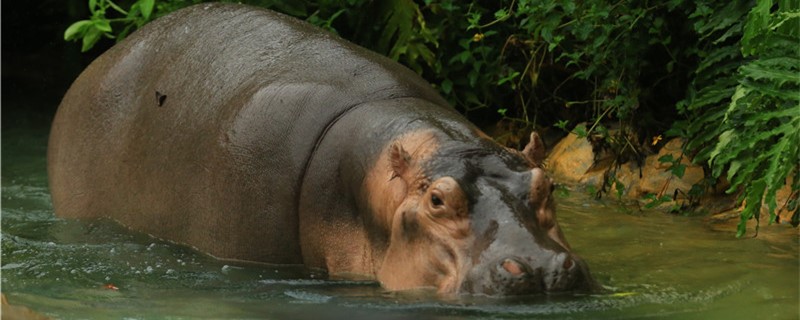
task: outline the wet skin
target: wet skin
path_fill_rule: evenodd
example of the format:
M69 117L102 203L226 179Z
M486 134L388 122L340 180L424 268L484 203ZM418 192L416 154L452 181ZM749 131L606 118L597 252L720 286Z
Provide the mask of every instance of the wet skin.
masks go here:
M585 263L571 251L557 223L552 195L553 185L540 166L545 151L537 134L522 152L501 147L455 112L426 82L402 66L299 21L272 12L239 5L205 4L185 9L151 23L100 57L78 78L63 99L53 124L48 151L48 170L56 215L78 218L110 217L133 229L192 246L220 258L280 264L300 264L327 272L333 278L373 278L390 290L432 288L445 295L468 293L502 295L589 289L595 287Z
M588 289L591 285L587 266L580 258L569 252L569 248L555 221L555 212L552 182L540 168L530 168L529 164L512 155L487 153L488 146L478 150L463 152L458 165L447 165L452 159L445 160L431 168L442 176L451 176L462 185L469 185L468 191L471 210L471 228L476 242L468 252L473 266L460 288L464 291L492 294L520 294L544 291L561 291L578 288Z

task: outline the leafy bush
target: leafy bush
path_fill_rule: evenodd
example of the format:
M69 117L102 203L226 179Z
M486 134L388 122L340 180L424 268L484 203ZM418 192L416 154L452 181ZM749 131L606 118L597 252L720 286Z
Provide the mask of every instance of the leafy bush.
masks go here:
M85 52L92 48L102 37L122 39L135 28L140 27L150 20L155 4L155 0L137 0L126 10L110 0L89 0L88 5L91 15L90 19L77 21L71 25L65 30L64 40L73 40L82 39L82 51ZM114 33L112 28L112 24L123 24L122 30ZM121 16L117 18L107 18L108 11L112 11Z
M550 125L566 118L573 123L590 120L601 126L600 119L619 119L632 126L639 109L675 114L672 104L658 96L681 97L685 86L677 85L683 77L673 75L680 66L673 53L673 36L681 33L683 22L669 17L673 8L668 5L631 5L611 4L600 1L505 1L464 4L460 1L406 0L373 1L363 0L333 1L251 1L242 2L274 9L299 17L338 33L345 38L404 63L430 80L455 105L467 114L474 112L496 119L505 117L526 126ZM166 1L138 0L126 11L109 0L89 0L92 18L74 23L65 35L66 40L83 39L86 51L102 36L119 39L151 18L200 1L196 0L174 0ZM637 118L636 127L663 131L672 123L643 112L649 116ZM107 17L108 8L116 9L112 13L125 15L117 18ZM121 24L122 31L112 32L111 24Z
M787 177L794 176L791 188L794 195L795 207L791 221L796 227L800 219L796 202L800 183L797 175L800 170L800 71L800 5L795 1L759 1L754 7L735 2L713 7L707 6L703 9L708 22L694 25L698 33L710 35L704 43L711 46L695 72L692 94L679 106L684 114L692 115L690 122L678 123L675 128L686 130L682 133L690 139L686 149L697 151L694 161L706 161L716 179L724 173L731 184L728 192L736 192L743 188L740 199L746 202L736 236L742 236L746 231L746 221L753 217L759 221L762 203L767 205L771 222L775 222L776 192L785 185Z
M636 140L629 144L625 130L644 131L642 135L654 135L668 128L675 111L673 104L683 93L685 86L679 83L688 71L677 60L685 29L680 18L675 18L668 4L649 5L644 3L616 4L603 1L520 1L477 2L459 7L456 1L437 1L429 3L431 28L438 31L439 47L434 81L449 98L466 113L488 109L525 126L548 126L561 121L569 121L571 126L584 121L591 121L588 133L604 132L604 126L615 123L623 128L618 139L608 141L619 151L627 146L639 149L640 145Z

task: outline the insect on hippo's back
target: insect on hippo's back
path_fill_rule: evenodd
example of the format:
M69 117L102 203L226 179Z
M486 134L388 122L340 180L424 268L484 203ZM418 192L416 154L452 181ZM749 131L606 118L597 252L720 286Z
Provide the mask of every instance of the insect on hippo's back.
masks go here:
M148 24L97 58L76 80L63 99L53 123L48 150L48 171L56 215L63 217L110 217L129 227L165 239L189 245L220 258L282 264L301 264L336 277L373 278L390 291L430 287L444 294L473 293L499 295L588 289L595 286L585 263L571 251L556 221L551 182L539 165L545 153L537 134L522 152L501 147L453 110L425 81L405 67L301 21L267 10L233 4L202 4L177 11Z

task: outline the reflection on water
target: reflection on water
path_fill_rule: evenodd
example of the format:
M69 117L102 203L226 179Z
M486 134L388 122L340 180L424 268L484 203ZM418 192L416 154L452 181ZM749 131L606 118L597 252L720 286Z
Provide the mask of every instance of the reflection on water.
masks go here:
M280 318L316 317L325 318L440 318L444 319L483 318L641 318L647 316L688 319L729 318L798 319L799 283L798 237L795 230L781 226L764 227L779 240L735 239L732 232L712 232L701 219L630 210L613 203L596 202L574 191L568 198L559 199L559 219L571 244L589 263L595 277L611 291L605 295L545 295L509 298L466 297L444 301L427 292L388 293L372 282L322 280L305 270L289 267L238 265L217 260L189 249L132 232L109 221L80 221L56 219L53 215L46 180L46 130L4 132L2 145L2 289L10 301L58 318Z

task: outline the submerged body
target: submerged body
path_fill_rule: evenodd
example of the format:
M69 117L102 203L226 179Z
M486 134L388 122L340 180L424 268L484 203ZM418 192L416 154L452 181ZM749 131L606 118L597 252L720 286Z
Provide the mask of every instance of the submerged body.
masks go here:
M500 147L455 112L426 82L404 67L297 20L272 12L239 5L204 4L184 9L149 24L98 58L81 74L64 97L52 127L48 153L48 170L56 215L75 218L110 217L131 228L162 238L196 247L219 258L281 264L299 264L324 270L333 276L375 278L391 291L431 286L444 293L519 294L593 287L586 265L571 252L556 223L551 182L537 166L543 156L541 142L536 135L523 153Z

